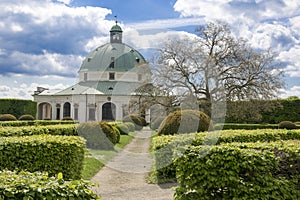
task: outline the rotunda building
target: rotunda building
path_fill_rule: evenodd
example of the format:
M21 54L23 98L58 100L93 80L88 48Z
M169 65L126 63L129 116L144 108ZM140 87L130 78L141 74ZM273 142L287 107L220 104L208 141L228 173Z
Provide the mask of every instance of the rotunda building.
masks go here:
M137 94L136 90L151 81L151 72L147 62L141 53L128 45L122 42L122 29L117 23L110 29L110 42L100 46L93 50L84 60L78 72L79 80L77 84L63 90L56 92L51 91L45 88L38 87L33 96L34 100L38 102L38 119L62 119L66 117L70 117L80 122L93 121L109 121L120 120L127 114L136 112L140 108L130 108L129 103L139 98L141 94Z

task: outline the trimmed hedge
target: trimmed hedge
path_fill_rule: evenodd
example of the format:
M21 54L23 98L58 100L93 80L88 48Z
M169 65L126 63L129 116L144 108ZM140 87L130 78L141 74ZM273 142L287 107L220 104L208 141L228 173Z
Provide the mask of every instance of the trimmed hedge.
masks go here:
M144 125L145 127L146 120L142 117L138 115L133 114L129 114L131 115L124 116L122 120L124 123L129 122L133 123L135 126L135 130L142 130L143 128Z
M219 130L240 129L248 130L263 129L278 129L278 124L238 124L230 123L227 123L223 124L216 124L214 127L215 130Z
M82 137L86 139L86 142L87 148L93 149L112 150L114 149L114 145L119 142L120 138L120 132L110 124L106 122L86 122L88 123L83 123L78 126L78 134Z
M200 146L187 148L184 155L180 157L175 161L177 174L176 174L179 186L176 190L175 199L185 200L186 199L299 199L300 195L299 185L300 163L299 165L300 155L300 141L285 141L283 142L252 144L236 144L216 146Z
M27 114L29 114L33 116L36 116L37 110L37 102L29 100L17 99L0 99L0 114L4 114L6 113L14 115L17 119L18 118L22 115Z
M155 119L151 121L150 126L151 129L153 130L157 130L165 118L166 117L159 117L155 118Z
M128 126L123 123L117 123L115 126L119 131L121 135L128 135L130 131L128 127Z
M17 119L14 115L10 114L1 114L0 117L0 121L16 121Z
M15 127L0 127L0 137L17 136L21 136L40 135L44 134L55 135L78 136L77 127L76 125L69 124L71 125L59 125L39 126L35 126Z
M31 115L26 114L28 115L23 115L19 117L19 120L23 121L27 121L30 120L28 121L35 120L35 118Z
M41 135L34 135L36 136L12 137L2 137L0 141L0 170L6 169L11 170L26 170L30 172L41 171L47 171L51 177L59 172L63 173L66 179L80 179L83 166L83 162L85 149L85 140L77 136L63 136Z
M182 149L185 145L195 146L205 145L216 145L224 143L243 142L268 142L282 140L300 140L300 130L270 129L263 129L261 130L228 130L209 132L169 136L159 136L152 139L151 151L155 152L154 153L154 162L158 177L164 179L175 179L176 167L173 162L179 153L179 155L183 154Z
M169 114L163 121L160 125L158 129L158 135L173 135L179 133L186 133L207 131L209 129L210 123L210 118L204 113L200 111L196 110L179 110Z
M297 125L290 121L283 121L279 123L278 126L279 129L290 129L288 130L292 129L296 129L297 127Z
M0 171L0 199L45 199L49 200L54 199L73 199L84 200L88 199L93 200L101 200L100 196L94 194L90 187L95 185L87 181L82 180L64 181L60 174L56 177L48 177L47 173L36 172L32 173L23 171L18 173L10 171Z
M130 132L134 132L135 131L135 127L134 123L130 122L125 122L124 125L126 125L128 128Z
M34 126L32 125L39 126L53 125L66 124L76 124L76 122L68 120L60 121L62 120L33 120L35 121L30 120L28 121L0 121L0 126L11 126L15 127L22 126Z

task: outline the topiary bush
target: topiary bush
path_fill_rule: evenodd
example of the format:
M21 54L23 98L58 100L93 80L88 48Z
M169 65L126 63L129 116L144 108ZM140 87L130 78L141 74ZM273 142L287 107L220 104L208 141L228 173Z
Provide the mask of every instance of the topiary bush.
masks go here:
M166 117L159 117L155 118L155 119L151 121L150 126L151 129L153 130L157 130L162 122L165 118Z
M86 122L88 123L83 123L78 126L78 134L84 138L86 139L86 143L87 147L92 149L113 150L114 148L114 144L118 143L120 139L120 132L110 124L106 122L99 122L101 123L95 122Z
M281 129L289 129L287 130L296 129L297 128L296 124L292 123L294 122L288 121L283 121L279 123L278 128Z
M158 130L158 135L173 135L177 133L186 133L197 132L201 132L209 130L210 124L210 118L203 112L196 110L179 110L169 114L163 121L159 127Z
M24 121L22 120L27 121L31 121L36 119L31 115L27 114L25 115L20 116L19 120Z
M129 132L134 132L135 131L135 127L134 123L130 122L124 122L126 123L122 123L127 126L129 130Z
M66 121L74 121L72 117L68 116L65 117L61 120Z
M119 123L115 125L115 126L119 131L121 135L128 135L130 131L129 130L128 126L123 123Z
M14 115L10 114L3 114L1 115L0 116L0 121L16 121L17 119Z
M134 123L135 126L135 130L142 130L143 127L145 122L142 117L138 115L131 114L126 116L125 116L122 121L125 122L130 122Z

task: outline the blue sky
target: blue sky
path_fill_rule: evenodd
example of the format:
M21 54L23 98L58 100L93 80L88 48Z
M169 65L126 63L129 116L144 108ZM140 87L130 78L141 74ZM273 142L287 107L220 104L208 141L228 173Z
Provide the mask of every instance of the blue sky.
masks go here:
M77 82L77 73L83 60L87 54L95 48L109 41L108 33L115 20L113 16L118 15L118 20L123 30L123 41L143 53L146 59L150 59L151 54L155 48L159 47L161 42L173 37L181 37L193 34L196 27L207 22L218 20L223 20L231 25L233 33L238 37L245 37L254 48L265 49L271 48L278 53L277 59L285 64L284 68L287 87L281 91L280 97L286 97L294 95L300 96L300 1L293 0L197 0L93 0L0 0L0 98L17 98L32 99L31 95L38 85L52 89L62 89Z

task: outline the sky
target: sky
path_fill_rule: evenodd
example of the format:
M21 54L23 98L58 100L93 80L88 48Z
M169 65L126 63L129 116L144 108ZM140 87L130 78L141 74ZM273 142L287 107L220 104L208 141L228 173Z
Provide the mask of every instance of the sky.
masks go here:
M253 48L265 50L270 48L279 54L276 59L284 64L283 68L285 76L286 87L279 92L279 97L300 96L300 0L294 0L163 0L32 0L0 0L0 98L10 98L33 99L32 95L37 86L41 86L51 89L63 89L76 83L78 79L77 74L84 58L95 48L109 42L109 30L115 23L115 15L123 31L123 42L133 47L142 53L149 61L152 55L162 42L174 37L180 38L188 35L195 34L195 29L200 25L218 20L222 20L230 25L235 36L245 38Z

